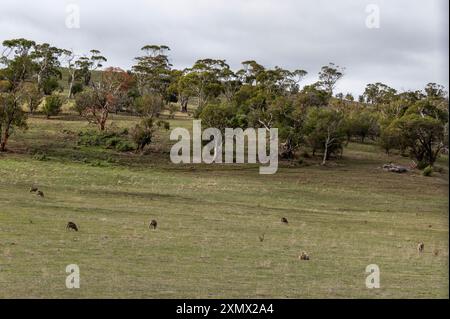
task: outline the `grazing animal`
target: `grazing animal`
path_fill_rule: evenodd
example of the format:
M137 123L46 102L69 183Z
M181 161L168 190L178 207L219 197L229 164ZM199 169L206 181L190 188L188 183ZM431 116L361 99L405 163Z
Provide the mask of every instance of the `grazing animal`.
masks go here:
M300 260L308 260L310 259L309 255L305 252L302 252L300 256L299 257Z
M281 217L281 222L287 224L288 224L288 220L284 217L282 219Z
M157 221L156 220L152 220L149 226L149 228L153 228L155 230L157 227Z
M38 190L37 193L38 196L43 197L44 197L44 193L43 192Z
M439 256L439 252L441 252L437 249L434 249L433 254L435 256Z
M418 252L421 253L424 251L424 244L425 243L422 242L418 243L417 248Z
M67 226L66 227L67 230L73 230L78 231L78 229L77 225L73 222L68 222Z
M264 232L261 236L260 234L259 237L260 242L263 242L265 237L265 236Z
M37 192L38 190L38 188L33 186L30 188L30 193Z

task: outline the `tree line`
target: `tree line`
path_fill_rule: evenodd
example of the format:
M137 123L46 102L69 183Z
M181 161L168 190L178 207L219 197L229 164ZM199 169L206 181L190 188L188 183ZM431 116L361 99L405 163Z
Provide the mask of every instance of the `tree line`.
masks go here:
M69 99L74 101L73 110L104 132L110 112L126 112L141 116L142 120L131 133L139 151L151 142L155 127L169 127L168 123L160 119L161 112L166 109L172 117L176 111L189 112L209 126L219 128L278 128L281 141L280 154L281 158L292 159L303 149L309 149L313 154L320 153L324 165L330 157L342 156L344 145L355 138L363 143L369 139L378 144L387 153L397 150L414 158L419 168L433 165L440 154L448 149L448 94L443 86L435 83L428 83L423 90L400 92L380 82L368 84L363 94L356 99L351 93L335 92L337 83L345 74L345 69L332 63L322 67L315 83L301 87L300 83L307 73L304 69L289 70L279 67L267 68L253 60L243 61L241 69L235 71L222 59L200 59L188 68L179 71L171 65L169 57L170 47L162 45L147 45L143 47L131 70L109 67L104 69L103 64L108 60L97 50L91 50L88 54L78 55L74 52L25 39L3 40L3 51L0 60L0 151L5 151L9 137L15 129L27 127L27 113L33 113L41 104L43 113L49 117L59 113L64 102ZM63 69L67 75L67 95L62 94L61 82Z

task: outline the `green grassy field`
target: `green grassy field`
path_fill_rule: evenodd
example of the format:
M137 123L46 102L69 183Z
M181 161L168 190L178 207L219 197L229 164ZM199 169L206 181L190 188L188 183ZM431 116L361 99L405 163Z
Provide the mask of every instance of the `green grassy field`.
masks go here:
M77 131L88 129L88 124L71 114L49 120L37 115L29 119L29 130L17 133L11 138L9 154L0 154L0 298L79 298L350 298L448 298L448 158L440 158L441 172L429 177L422 176L419 171L402 174L384 172L379 166L388 162L408 164L410 159L384 155L375 145L351 143L344 151L344 157L324 167L319 165L320 159L307 159L303 164L284 162L276 175L259 175L257 165L175 165L170 163L168 132L160 131L149 154L120 153L98 147L77 146ZM65 268L67 264L78 264L81 274L81 289L67 289ZM377 263L381 272L381 289L367 289L365 267ZM114 127L131 127L137 118L114 115L112 121ZM190 127L191 121L180 119L171 121L172 126ZM67 221L77 222L80 232L65 231ZM45 197L41 198L28 191L33 184L43 190ZM301 261L297 258L303 250L310 254L310 261ZM151 218L159 222L155 232L147 229ZM425 252L419 255L416 249L418 241L425 242ZM289 226L280 222L281 216L289 219ZM263 243L258 237L265 232Z

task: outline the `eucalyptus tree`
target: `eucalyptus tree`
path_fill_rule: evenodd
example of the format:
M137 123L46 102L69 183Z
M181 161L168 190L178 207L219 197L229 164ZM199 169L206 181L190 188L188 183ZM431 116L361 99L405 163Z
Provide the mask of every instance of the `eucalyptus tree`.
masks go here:
M223 88L220 78L224 71L228 66L225 62L225 60L207 59L197 60L191 68L185 70L185 73L183 81L187 89L197 98L198 106L198 113L210 101L214 98L218 97L222 92Z
M380 82L375 82L377 83L368 84L365 89L363 95L366 102L372 104L384 104L388 103L392 101L396 98L397 91L387 85Z
M4 83L2 86L2 92L0 92L0 152L6 151L7 143L10 136L14 128L26 128L26 115L22 109L23 93L23 88L26 83L32 83L37 69L37 65L32 56L36 42L21 38L17 39L6 40L2 42L4 49L0 58L0 62L3 67L0 71L0 80Z
M329 63L329 65L325 66L322 67L320 72L319 73L319 82L322 88L331 96L333 95L333 91L336 87L336 83L344 76L344 71L345 69L333 63Z
M162 45L147 45L141 48L144 53L144 55L135 58L136 62L132 69L135 76L138 89L140 95L151 94L156 94L164 98L166 95L167 90L170 84L171 76L171 66L167 52L171 50L168 46Z
M85 86L91 85L92 73L98 69L103 67L103 63L108 61L104 56L102 56L100 50L92 49L89 56L82 56L77 59L76 64L78 68L77 72L78 71L82 79Z
M426 94L427 97L433 99L444 99L447 97L448 93L442 85L434 83L428 83L425 88L424 90Z
M62 53L64 64L67 69L69 74L68 79L69 90L68 91L68 98L72 97L74 92L74 88L77 82L81 85L87 86L91 85L92 73L93 72L98 69L103 67L103 63L107 61L105 57L101 55L100 51L96 50L91 50L89 56L83 55L82 56L78 55L72 50L63 50Z
M76 108L82 116L86 118L89 122L97 125L101 131L104 131L106 127L106 123L108 119L109 113L115 111L118 105L122 100L125 95L127 95L132 83L132 77L125 71L119 68L110 67L102 72L99 79L91 82L92 84L89 89L76 96Z
M30 57L35 61L37 69L36 73L37 79L37 84L40 89L46 91L45 93L52 93L44 88L48 82L53 80L54 84L58 82L62 75L60 69L61 65L61 61L60 59L64 52L64 50L58 48L51 45L47 43L41 44L35 44L34 49ZM57 85L53 87L54 89Z

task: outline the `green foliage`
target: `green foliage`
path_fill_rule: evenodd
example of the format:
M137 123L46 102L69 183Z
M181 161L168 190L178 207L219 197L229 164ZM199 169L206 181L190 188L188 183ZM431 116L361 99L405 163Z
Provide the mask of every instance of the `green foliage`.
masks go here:
M154 132L154 123L152 118L144 118L141 122L141 123L136 125L131 134L133 139L133 140L137 146L137 151L141 151L142 152L146 146L150 144L152 141L153 136Z
M26 122L27 116L23 111L19 102L19 100L14 93L0 93L0 152L6 151L6 146L9 138L14 129L14 128L25 129L28 127Z
M429 167L428 165L425 169L424 167L423 173L422 171L423 176L428 176L426 177L432 176L433 171L433 167L429 165Z
M327 92L330 97L332 96L334 88L335 88L337 81L339 81L344 75L344 69L338 66L333 63L329 63L329 65L325 66L322 67L320 72L319 73L319 80L318 84Z
M440 100L441 99L445 99L448 93L443 86L435 83L429 83L426 85L425 92L428 98L432 99L436 99Z
M342 114L335 110L327 108L313 108L309 110L306 118L304 131L306 135L306 140L308 144L312 149L314 154L318 150L324 153L324 160L328 159L330 155L337 155L342 152L343 145L342 144L345 138L343 127L344 118Z
M212 127L217 128L222 131L228 127L233 127L233 125L235 110L230 104L226 103L219 104L209 104L204 107L198 117L202 120L202 124L206 127Z
M30 113L32 113L37 109L41 102L43 97L43 95L40 91L38 85L34 83L25 83L22 88L22 91L23 99L27 105L28 109L29 109Z
M169 114L169 118L172 119L174 119L175 115L175 113L178 109L177 105L173 103L170 103L168 107Z
M87 113L88 109L95 103L95 98L93 92L90 90L86 90L82 92L81 92L75 96L75 102L73 107L76 112L81 116L86 113Z
M36 160L40 161L44 161L48 160L48 159L45 153L41 152L37 152L33 155L33 159Z
M52 95L47 97L46 96L42 111L48 117L57 115L61 112L61 108L64 102L64 100L61 96L57 95Z
M142 96L135 99L134 104L135 110L139 115L147 117L159 117L160 113L164 107L164 101L162 97L154 94L147 94Z
M348 139L354 136L359 137L362 143L364 143L366 138L370 136L373 139L379 135L379 126L377 118L375 115L367 111L358 110L349 115L345 120L344 129Z
M0 80L0 93L4 93L10 91L12 86L10 81L7 80ZM1 73L1 69L0 71ZM1 79L1 75L0 78Z
M158 120L156 123L156 125L160 128L164 128L166 130L170 130L170 122L166 121Z
M320 88L318 83L313 84L305 86L300 92L298 96L298 101L302 104L309 107L316 107L327 106L330 98L329 94L325 91Z
M56 90L60 89L59 80L53 77L51 77L43 80L41 84L42 90L45 95L50 95Z
M84 88L82 83L78 82L75 82L72 87L71 90L71 94L72 96L76 96L78 93L82 92Z
M171 65L167 53L171 49L167 46L163 45L147 45L141 48L145 55L136 58L136 64L132 67L135 74L137 86L140 95L154 94L162 98L166 95L166 91L170 84L170 71Z
M417 114L409 114L395 120L391 125L391 128L396 130L401 144L408 149L412 157L414 157L417 161L425 163L428 165L433 165L444 145L444 125L438 120L429 116L424 116Z
M382 83L378 82L373 84L368 84L366 87L363 95L367 103L377 104L384 103L388 103L394 100L397 92L396 90Z
M131 142L122 140L123 141L120 141L116 144L115 149L120 152L127 152L134 151L135 149L135 147Z
M385 152L388 156L391 150L399 147L399 137L397 132L398 131L391 127L387 127L383 129L382 128L379 139L379 144Z
M104 132L106 131L101 132L89 130L90 131L85 131L79 132L78 137L78 145L88 146L92 146L101 147L109 149L114 149L120 152L126 152L134 150L135 146L128 140L128 131L126 130L119 132Z

